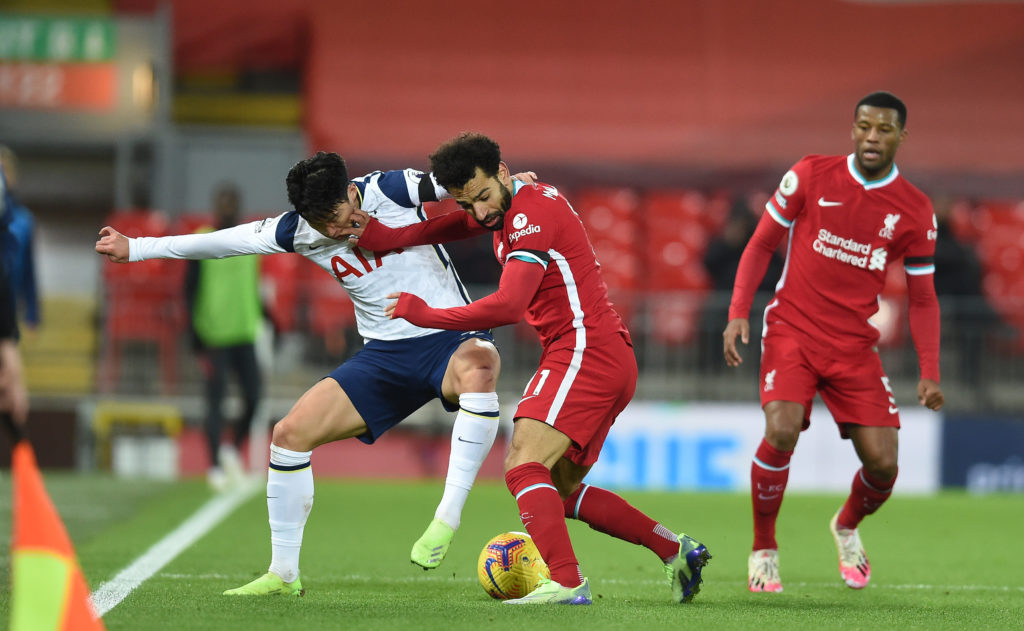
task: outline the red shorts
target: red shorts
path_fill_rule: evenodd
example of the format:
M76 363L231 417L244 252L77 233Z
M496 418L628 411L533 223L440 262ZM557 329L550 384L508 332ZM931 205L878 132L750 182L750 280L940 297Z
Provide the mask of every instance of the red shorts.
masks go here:
M771 401L780 400L801 403L805 409L804 429L808 428L813 396L818 392L838 425L844 438L848 436L842 426L846 424L900 428L898 408L877 352L870 349L856 355L832 356L801 347L800 342L793 336L773 332L764 339L760 371L760 395L762 407Z
M543 352L538 370L528 383L515 413L515 418L530 418L545 422L569 437L573 443L563 456L579 466L589 466L596 462L608 432L615 419L631 400L635 392L638 374L636 360L632 348L623 337L616 337L596 347L587 347L581 351L568 348Z

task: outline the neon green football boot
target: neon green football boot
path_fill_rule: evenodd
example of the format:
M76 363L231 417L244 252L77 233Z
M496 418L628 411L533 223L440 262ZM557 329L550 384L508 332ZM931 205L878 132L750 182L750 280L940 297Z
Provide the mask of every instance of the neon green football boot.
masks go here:
M665 572L670 581L674 599L681 603L689 603L700 590L702 580L702 570L707 564L711 557L705 545L693 538L685 534L679 534L678 538L679 544L679 553L671 562L664 565Z
M445 556L456 531L441 520L435 518L431 522L425 532L414 544L411 551L411 562L420 566L425 570L434 569L438 567Z
M303 596L305 591L302 587L299 577L291 582L286 582L279 576L269 571L264 575L240 587L223 591L224 596L270 596L277 595L297 597Z
M517 599L504 600L503 604L520 605L551 604L578 605L592 605L592 598L588 580L584 578L582 584L576 587L566 587L545 577L540 577L537 587L527 595Z

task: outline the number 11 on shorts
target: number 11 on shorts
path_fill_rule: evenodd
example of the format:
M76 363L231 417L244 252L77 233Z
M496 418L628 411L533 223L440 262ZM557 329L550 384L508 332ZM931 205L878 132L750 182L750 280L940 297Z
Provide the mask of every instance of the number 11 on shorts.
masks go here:
M527 384L527 388L524 392L524 396L535 396L539 395L547 378L548 378L550 371L549 369L545 369L534 374L540 377L535 387L531 393L529 390L529 383Z

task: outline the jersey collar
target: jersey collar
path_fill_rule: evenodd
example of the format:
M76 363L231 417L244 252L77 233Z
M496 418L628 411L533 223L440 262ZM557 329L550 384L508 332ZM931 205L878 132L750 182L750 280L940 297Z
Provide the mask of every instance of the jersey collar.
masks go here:
M880 180L872 181L867 181L857 170L855 164L855 154L851 153L847 157L848 170L853 179L863 186L864 190L870 190L886 186L895 180L899 175L899 169L894 161L888 175Z
M521 188L525 186L526 185L522 182L518 180L513 180L513 196L518 193Z

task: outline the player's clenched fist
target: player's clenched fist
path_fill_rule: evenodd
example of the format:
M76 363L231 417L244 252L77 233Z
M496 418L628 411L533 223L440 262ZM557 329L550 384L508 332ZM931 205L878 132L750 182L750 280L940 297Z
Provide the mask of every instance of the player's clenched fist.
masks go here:
M97 253L106 255L111 261L119 263L126 263L129 259L129 245L128 238L123 235L109 226L106 226L99 231L100 238L96 243L95 249Z
M918 384L918 399L920 404L934 411L940 410L944 403L944 395L938 383L929 379L921 379Z

